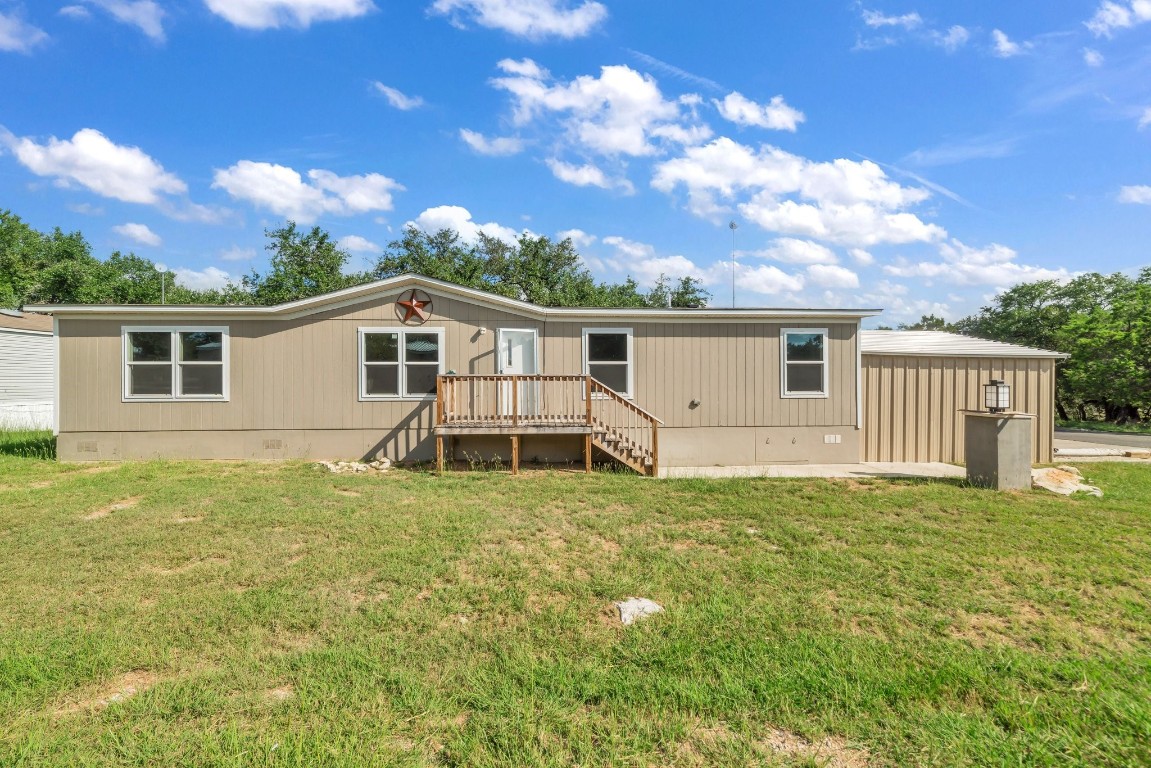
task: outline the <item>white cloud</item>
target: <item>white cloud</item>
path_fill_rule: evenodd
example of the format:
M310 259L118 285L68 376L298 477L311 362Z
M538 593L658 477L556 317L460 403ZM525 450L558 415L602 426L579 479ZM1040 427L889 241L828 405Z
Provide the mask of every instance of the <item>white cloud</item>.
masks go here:
M838 259L834 252L825 246L811 241L792 238L778 238L766 250L756 252L752 255L760 256L791 264L837 264Z
M85 0L89 3L105 11L118 21L138 29L155 42L164 42L165 36L163 25L164 11L155 0Z
M200 271L184 268L176 268L171 271L175 273L177 283L192 290L201 290L222 289L229 283L231 279L228 273L216 267L210 266Z
M578 166L554 159L547 160L547 164L556 178L567 183L580 187L591 186L607 189L619 188L628 194L634 193L634 186L626 179L612 179L607 176L602 169L592 164L586 164Z
M305 28L315 22L360 17L376 9L371 0L204 0L209 10L236 26L251 29L265 29L289 26Z
M565 239L570 239L576 248L585 248L593 244L597 241L597 237L579 229L570 229L564 231L558 232L556 236L557 240L561 241Z
M1017 252L1006 246L994 244L981 249L968 246L955 238L940 245L941 261L911 263L903 261L884 266L884 272L895 277L919 277L931 280L940 279L951 285L985 285L1003 289L1019 283L1040 280L1062 280L1070 278L1072 274L1064 268L1053 269L1016 263Z
M466 129L460 129L460 138L478 154L489 156L510 156L520 153L524 148L524 141L516 137L502 137L488 138L479 133Z
M614 248L620 256L624 257L630 260L636 260L654 258L656 252L654 247L649 244L639 242L627 239L620 236L608 236L603 238L604 243Z
M652 140L658 138L678 143L705 139L708 132L682 125L685 119L692 119L690 105L665 99L654 79L622 65L602 67L599 77L584 75L566 83L555 81L547 71L531 60L504 60L497 65L506 75L492 80L493 86L510 93L513 99L513 121L520 126L547 117L555 117L568 141L584 150L607 156L648 156L658 152Z
M125 224L114 226L113 231L139 244L156 247L162 245L162 238L150 229L147 225L138 223L125 223Z
M875 258L869 251L859 248L854 248L849 250L849 254L856 263L862 266L869 266L875 263Z
M652 186L669 194L682 185L688 192L688 208L698 215L713 219L729 213L733 203L746 218L770 231L857 247L867 247L883 243L903 243L943 239L946 233L941 227L925 223L905 209L927 200L931 194L925 189L902 186L888 178L878 165L870 161L836 160L832 162L814 162L766 144L756 150L722 137L704 146L685 149L684 155L657 165ZM737 197L749 194L751 198L739 203ZM785 199L794 196L806 202Z
M913 12L897 16L886 15L879 11L866 9L862 11L863 22L871 28L898 27L908 30L915 29L923 25L923 19L918 13Z
M484 27L501 30L517 36L535 40L551 37L570 39L585 36L605 20L608 14L605 6L593 0L587 0L577 5L561 0L435 0L431 7L432 12L451 16L455 24L462 26L462 19L467 18Z
M445 205L424 210L414 221L408 222L408 226L415 226L422 231L430 234L445 229L450 229L458 233L464 242L474 242L478 240L478 236L481 231L488 236L498 239L510 244L516 243L521 232L495 223L479 224L473 221L471 212L462 207Z
M770 265L760 265L753 267L739 263L736 268L737 283L740 289L768 295L799 292L804 288L805 283L803 275L792 275ZM717 262L710 271L707 284L723 284L730 280L731 262Z
M337 246L351 253L357 254L370 253L378 253L383 250L379 245L361 236L355 235L349 235L342 238L337 242Z
M1018 43L1011 40L1007 34L998 29L994 29L991 34L994 45L994 51L995 55L1001 58L1009 58L1021 55L1028 49L1032 47L1030 43Z
M804 113L786 104L782 95L777 95L766 105L761 105L745 97L738 92L732 92L721 101L717 100L713 102L719 111L722 117L738 125L762 127L768 129L795 132L799 124L806 120Z
M0 13L0 51L27 53L37 46L43 44L49 39L47 34L42 30L22 20L14 13Z
M1118 196L1119 203L1132 204L1151 205L1151 186L1141 185L1136 186L1126 186L1122 187Z
M100 216L104 214L104 209L101 208L90 203L84 203L70 204L66 207L72 211L83 215Z
M1130 28L1151 20L1151 0L1122 0L1118 2L1107 0L1100 5L1093 17L1084 23L1090 31L1098 37L1111 37L1116 30Z
M348 215L391 210L393 206L392 192L401 191L405 188L391 178L375 173L343 177L327 170L308 170L306 180L292 168L270 163L243 160L226 169L216 169L212 187L225 190L234 199L243 200L282 216L304 223L311 223L324 214Z
M813 264L807 268L807 279L814 285L827 288L858 288L860 284L858 275L850 269L844 267L826 264Z
M251 248L245 248L238 246L233 246L220 252L220 258L225 261L250 261L256 258L257 253L255 249Z
M391 106L402 111L409 111L420 107L424 105L424 100L419 96L411 97L406 95L397 89L386 85L378 81L374 81L371 85L377 92L385 97Z
M137 147L117 145L95 129L80 129L70 140L60 140L52 136L44 145L26 137L20 139L0 129L0 142L11 150L19 162L36 175L55 178L58 185L68 187L77 184L103 196L131 203L156 204L162 202L164 195L186 194L186 184Z
M68 5L63 7L58 11L58 15L74 19L88 19L91 15L90 11L85 7L80 5Z
M1151 125L1151 107L1149 107L1144 109L1140 117L1138 124L1139 129L1143 129Z
M1085 64L1090 67L1095 68L1101 67L1104 62L1104 57L1099 51L1088 48L1083 48L1083 59Z
M970 38L970 32L965 27L958 25L954 25L945 33L933 32L929 38L937 45L949 53L953 53L967 44Z

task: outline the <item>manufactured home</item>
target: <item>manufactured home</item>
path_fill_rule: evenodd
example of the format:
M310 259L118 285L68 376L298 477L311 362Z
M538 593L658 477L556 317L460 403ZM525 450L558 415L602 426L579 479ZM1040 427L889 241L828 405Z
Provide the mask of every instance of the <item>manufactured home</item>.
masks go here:
M866 406L884 392L866 388L864 320L880 313L875 309L604 309L544 307L410 274L278 306L40 306L55 315L60 372L58 456L67 461L167 458L271 459L388 457L397 461L493 458L582 463L611 458L645 474L662 475L677 467L860 463L875 432L865 422ZM1025 372L1035 377L1037 430L1051 430L1053 365L1040 364ZM917 400L929 430L955 423L961 400ZM886 441L892 461L905 442ZM918 461L940 458L929 451L915 454Z
M54 351L52 318L45 315L29 314L0 308L0 429L13 430L47 430L53 428L54 406Z

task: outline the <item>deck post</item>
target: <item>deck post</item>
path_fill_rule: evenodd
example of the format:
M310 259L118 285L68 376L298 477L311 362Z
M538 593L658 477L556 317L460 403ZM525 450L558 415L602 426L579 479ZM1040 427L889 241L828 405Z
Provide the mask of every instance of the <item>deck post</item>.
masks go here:
M519 420L519 410L518 383L519 377L513 374L511 384L511 396L512 426L518 426Z
M584 436L584 449L585 469L585 473L590 474L592 471L592 435L589 433Z
M444 438L441 434L436 434L436 450L437 472L441 474L444 472L444 446L443 444Z
M658 477L659 467L659 449L658 432L659 426L657 422L651 421L652 435L652 477Z
M437 403L436 410L436 422L437 426L444 424L444 381L442 376L436 376L436 399Z
M592 426L592 388L590 375L584 377L585 389L586 423L589 427Z
M511 436L512 450L512 475L518 475L519 471L520 451L520 436L518 435Z

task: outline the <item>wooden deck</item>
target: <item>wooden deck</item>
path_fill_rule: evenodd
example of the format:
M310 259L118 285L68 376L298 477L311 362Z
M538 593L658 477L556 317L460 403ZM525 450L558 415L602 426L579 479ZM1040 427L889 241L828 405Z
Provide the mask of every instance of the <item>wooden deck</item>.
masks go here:
M593 446L641 474L656 476L658 472L658 428L662 421L587 375L446 375L437 378L436 443L437 466L441 472L444 465L444 438L451 436L502 435L511 439L513 474L518 473L521 437L528 435L583 435L585 471L591 472Z

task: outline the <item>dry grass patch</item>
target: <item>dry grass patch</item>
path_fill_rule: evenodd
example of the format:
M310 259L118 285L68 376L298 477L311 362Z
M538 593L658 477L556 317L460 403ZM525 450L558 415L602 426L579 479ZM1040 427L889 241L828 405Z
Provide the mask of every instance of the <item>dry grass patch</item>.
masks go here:
M91 512L82 519L90 521L106 518L112 514L130 509L138 505L141 500L143 500L143 496L135 496L112 504Z
M119 676L98 686L77 693L55 711L56 716L64 716L87 712L97 712L117 703L125 701L154 686L161 680L156 673L144 670L135 670Z

